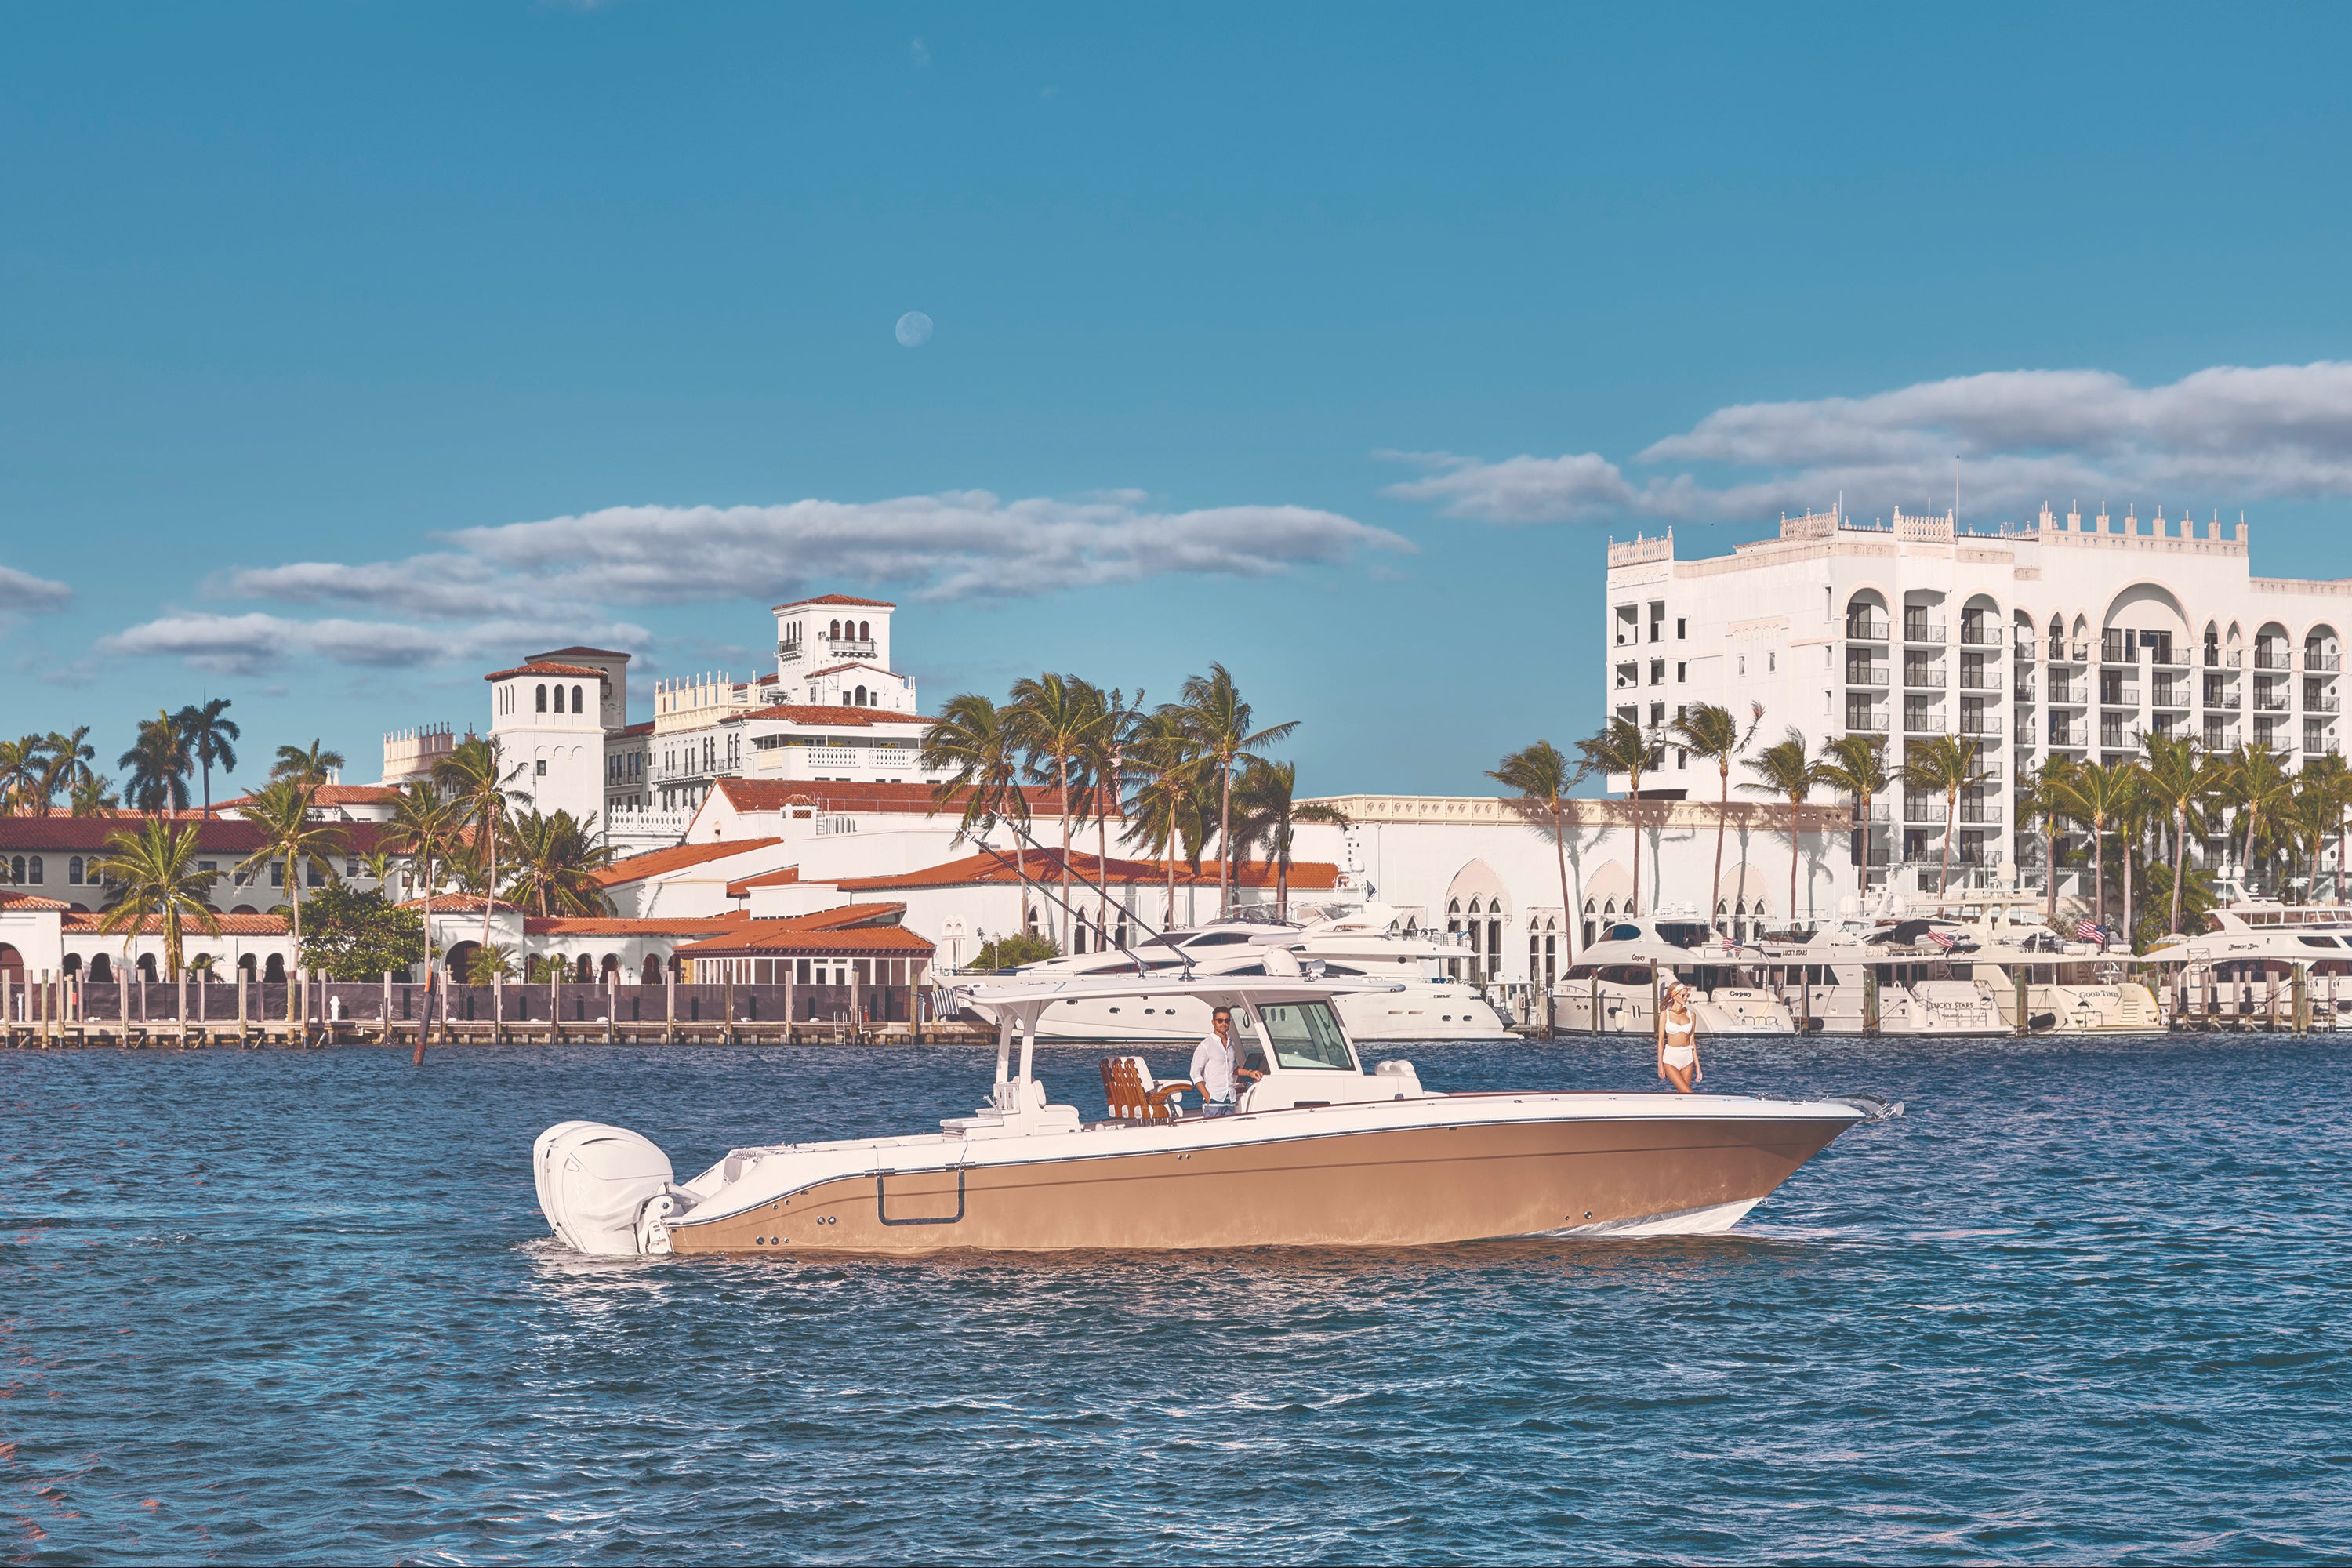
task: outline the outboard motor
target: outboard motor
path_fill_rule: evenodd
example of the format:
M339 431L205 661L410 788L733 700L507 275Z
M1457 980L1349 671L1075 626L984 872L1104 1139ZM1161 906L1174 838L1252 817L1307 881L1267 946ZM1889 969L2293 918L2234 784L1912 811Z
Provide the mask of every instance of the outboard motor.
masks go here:
M557 1237L579 1252L601 1256L633 1256L669 1250L664 1218L684 1205L673 1192L674 1172L666 1153L644 1136L615 1127L574 1120L551 1127L541 1135L534 1145L534 1172L540 1205Z

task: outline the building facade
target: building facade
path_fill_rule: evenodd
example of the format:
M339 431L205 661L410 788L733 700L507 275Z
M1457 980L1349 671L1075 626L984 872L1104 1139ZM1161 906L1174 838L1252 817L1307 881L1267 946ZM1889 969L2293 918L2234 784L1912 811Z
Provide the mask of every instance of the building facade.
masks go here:
M1612 714L1660 733L1683 708L1707 701L1745 718L1761 704L1760 745L1796 727L1814 748L1841 734L1884 738L1891 773L1923 738L1954 733L1976 742L1985 785L1963 795L1951 822L1943 799L1897 788L1867 826L1873 881L1918 888L1946 850L1975 882L2041 882L2039 827L2020 832L2019 784L2047 757L2115 762L2137 753L2144 735L2191 736L2216 752L2249 742L2295 763L2340 749L2342 635L2352 616L2352 581L2266 577L2252 574L2247 524L2053 512L2045 506L2037 518L1985 533L1960 530L1950 514L1864 524L1836 511L1783 518L1778 536L1711 557L1679 559L1670 532L1609 545L1606 704ZM1657 786L1711 794L1702 764L1668 746ZM2226 862L2226 838L2202 847L2209 865Z

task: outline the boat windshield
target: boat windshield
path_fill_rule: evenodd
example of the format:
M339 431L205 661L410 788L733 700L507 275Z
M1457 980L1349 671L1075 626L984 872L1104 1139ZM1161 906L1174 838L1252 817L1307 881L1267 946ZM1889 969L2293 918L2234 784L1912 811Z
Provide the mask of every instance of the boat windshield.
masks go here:
M1328 1003L1313 1000L1261 1004L1257 1009L1279 1068L1290 1069L1329 1069L1350 1070L1355 1067L1339 1025Z

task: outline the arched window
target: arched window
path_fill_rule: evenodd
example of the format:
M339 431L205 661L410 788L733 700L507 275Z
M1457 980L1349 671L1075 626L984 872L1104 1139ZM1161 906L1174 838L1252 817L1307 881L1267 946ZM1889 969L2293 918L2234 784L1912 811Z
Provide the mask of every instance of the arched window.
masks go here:
M583 954L578 958L574 970L575 978L578 984L591 984L594 978L593 961L590 955Z
M141 978L151 984L156 982L158 978L156 959L154 954L141 954L138 960L137 968Z
M44 879L44 862L42 857L35 856L30 859L30 881L37 885L42 883Z
M841 623L837 619L830 623L829 637L833 639L839 639L841 636Z
M548 710L548 694L546 685L541 684L536 689L536 710L543 712Z
M241 976L247 980L252 980L256 970L256 960L253 954L248 953L240 957L236 966Z
M113 967L110 955L100 952L92 956L89 968L89 980L94 983L111 983L114 978Z
M641 968L641 984L647 985L657 985L662 984L662 972L660 959L655 955L648 955L644 959Z
M561 683L552 688L553 711L560 713L566 710L564 690Z
M857 641L871 641L869 624L862 621L857 626Z
M70 885L82 885L84 879L84 862L81 857L70 857L68 868L68 880Z
M584 712L582 686L574 685L572 689L572 711L576 714Z
M80 955L74 953L68 953L62 961L62 972L68 976L79 973L81 966Z
M862 685L856 688L853 705L863 707L866 704L866 690Z
M10 862L10 879L12 882L22 884L26 880L26 859L21 855L13 858Z
M268 958L262 976L263 984L284 984L286 980L285 960L281 954L273 953Z

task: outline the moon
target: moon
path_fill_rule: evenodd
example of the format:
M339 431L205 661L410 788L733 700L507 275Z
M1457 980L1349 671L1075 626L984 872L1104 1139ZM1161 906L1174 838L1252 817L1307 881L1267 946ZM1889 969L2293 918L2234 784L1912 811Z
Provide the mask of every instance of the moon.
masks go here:
M895 332L898 342L902 345L910 349L919 347L929 341L933 331L933 321L929 316L919 310L906 312L896 322Z

